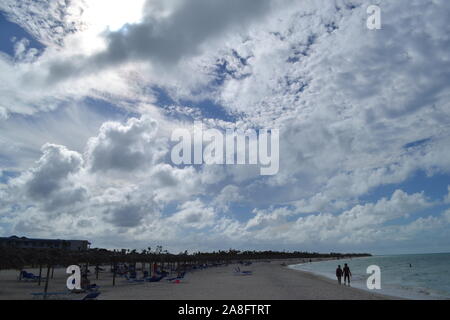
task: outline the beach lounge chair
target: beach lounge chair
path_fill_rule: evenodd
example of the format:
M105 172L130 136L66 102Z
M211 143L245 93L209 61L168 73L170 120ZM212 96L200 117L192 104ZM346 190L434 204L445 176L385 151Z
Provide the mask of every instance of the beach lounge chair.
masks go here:
M90 285L86 288L86 291L93 292L95 292L99 290L100 288L101 287L95 284L92 284Z
M43 292L36 292L30 294L34 297L32 298L44 298L44 294L47 298L51 298L61 296L66 296L71 293L69 292L47 292L46 294Z
M241 271L239 267L236 267L234 271L234 274L237 275L252 275L252 271L243 271L243 270Z
M26 281L28 280L35 281L39 280L40 276L37 276L32 273L29 273L24 270L22 272L22 280L26 280ZM43 278L42 276L41 280L45 280L44 276Z
M101 272L105 271L105 269L101 267L95 267L95 271Z
M92 292L88 294L81 300L96 300L97 298L100 294L100 292Z
M156 271L156 275L157 273L160 277L161 276L165 277L169 275L169 273L165 271Z
M154 277L146 278L145 281L150 282L159 282L162 278L163 280L164 276L152 276Z
M165 280L170 281L179 280L184 279L184 277L186 273L187 272L182 272L181 274L176 277L170 278Z
M125 278L128 282L133 283L141 283L145 282L145 279L141 279L131 278L127 275L125 275Z

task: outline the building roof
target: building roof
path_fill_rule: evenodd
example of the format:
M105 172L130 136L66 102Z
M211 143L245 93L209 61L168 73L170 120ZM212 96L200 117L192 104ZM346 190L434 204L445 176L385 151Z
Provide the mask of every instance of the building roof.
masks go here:
M88 244L92 244L87 240L83 240L63 239L49 239L35 238L19 237L15 235L8 237L0 237L0 240L8 240L31 241L84 241L90 243Z

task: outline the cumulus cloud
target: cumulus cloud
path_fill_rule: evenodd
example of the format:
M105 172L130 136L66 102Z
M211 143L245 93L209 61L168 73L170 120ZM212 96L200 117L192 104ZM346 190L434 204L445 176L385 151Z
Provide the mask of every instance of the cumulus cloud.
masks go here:
M9 233L17 229L18 233L27 231L46 232L50 233L61 229L49 224L49 220L54 221L59 217L73 217L83 211L89 198L88 188L79 179L79 175L82 170L83 161L80 154L58 145L47 144L42 147L43 154L33 167L19 174L6 171L7 177L0 186L0 222L9 225ZM63 227L68 228L67 224Z
M213 208L206 206L198 199L192 201L188 201L179 206L179 210L167 220L174 223L178 226L184 228L190 228L201 229L213 225L215 217L215 213Z
M19 190L19 194L23 194L23 196L34 202L42 205L44 211L52 211L59 208L67 207L84 200L86 195L86 189L79 185L73 178L74 174L78 173L82 167L83 163L83 157L77 152L68 150L66 147L52 144L45 144L42 148L43 154L34 167L21 175L10 182L13 190Z
M445 204L446 203L450 203L450 186L447 187L448 192L444 199Z
M450 209L446 210L443 214L443 217L447 223L450 223Z
M7 110L3 107L0 106L0 120L6 120L8 118L8 114Z
M43 155L37 163L36 168L32 169L30 173L30 178L26 181L27 190L27 194L32 198L37 200L42 199L47 197L57 190L62 187L63 182L68 178L69 174L73 173L79 170L83 162L81 155L76 152L68 150L63 146L49 144L45 144L42 149Z
M155 137L157 126L156 122L149 118L143 117L140 119L130 118L125 125L115 122L108 122L102 125L98 136L90 139L87 144L87 148L86 152L90 166L90 170L94 172L101 171L115 170L129 172L152 164L157 158L161 156L156 144L151 142Z
M223 220L222 233L231 238L238 238L242 240L256 239L265 243L272 239L291 245L295 243L311 244L316 243L331 243L351 245L363 243L368 244L386 240L381 232L388 229L385 223L408 217L434 205L433 202L426 198L424 193L408 194L401 190L397 190L388 198L383 198L374 203L369 203L362 205L357 205L348 210L343 211L337 214L321 213L298 217L301 211L290 207L270 208L266 210L254 210L254 217L244 223L234 223L229 220Z
M131 118L124 123L110 121L104 124L99 130L98 134L87 141L84 153L73 151L61 145L46 144L41 148L42 155L32 168L24 172L16 178L10 180L1 188L4 218L14 231L43 236L55 231L64 234L72 234L67 230L74 230L87 235L95 233L92 228L108 233L115 229L122 235L123 239L130 237L140 237L156 232L152 237L159 239L168 231L174 239L184 230L191 227L201 229L211 225L215 217L214 209L198 200L189 200L194 196L205 192L202 182L202 171L198 171L192 167L177 168L163 162L163 156L167 151L165 130L158 130L157 121L146 115L139 118ZM162 218L162 211L168 204L181 202L176 213L168 217ZM50 217L54 223L49 230L48 223ZM18 210L23 211L22 215L17 216L13 213Z
M197 172L193 167L178 168L166 163L162 163L155 166L150 172L149 181L145 184L145 188L148 188L154 191L155 201L160 203L181 202L188 200L193 196L204 193L206 185L202 185L201 176L201 172Z
M229 210L229 206L233 203L239 203L246 199L244 197L241 192L241 191L238 186L234 185L226 185L221 191L214 200L215 205L216 204L217 208L224 211L228 211Z
M138 226L142 221L145 216L151 213L151 206L146 205L142 203L138 203L134 203L116 204L111 210L106 212L111 216L108 220L110 222L114 225L120 227L124 227L129 228Z

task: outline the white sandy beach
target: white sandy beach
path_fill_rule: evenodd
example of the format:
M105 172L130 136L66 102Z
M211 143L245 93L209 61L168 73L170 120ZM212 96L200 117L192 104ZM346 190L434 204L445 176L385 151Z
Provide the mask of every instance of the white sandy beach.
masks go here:
M358 299L369 300L390 298L384 296L358 289L340 286L334 281L304 272L293 270L281 265L282 261L274 261L270 262L258 262L246 267L240 266L241 270L250 270L254 274L246 276L235 275L233 271L237 265L223 266L188 272L185 278L179 283L172 283L165 280L155 283L130 283L122 277L116 277L116 286L112 287L112 275L108 272L100 273L99 280L95 280L95 274L90 277L91 283L99 284L101 294L97 300L117 300L121 299L132 300L185 300L190 299L197 300L220 300L241 300L245 299L254 300L319 300L326 299L351 300ZM32 292L43 292L44 281L39 288L36 282L17 281L18 271L14 270L2 270L0 274L0 299L33 299ZM50 281L48 292L63 292L67 291L65 284L67 277L64 268L55 269L54 278ZM72 294L68 295L58 295L51 298L66 299L80 299L86 294ZM38 275L38 270L30 269L33 273ZM297 261L285 261L289 264L293 264Z

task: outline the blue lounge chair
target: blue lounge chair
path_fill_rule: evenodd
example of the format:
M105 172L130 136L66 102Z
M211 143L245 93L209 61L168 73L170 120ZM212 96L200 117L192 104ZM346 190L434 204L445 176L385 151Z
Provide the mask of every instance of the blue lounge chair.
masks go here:
M168 276L169 273L165 271L159 271L161 272L157 271L156 274L157 274L164 277L167 276Z
M92 284L88 286L86 290L91 292L95 292L99 290L100 288L101 287L95 284Z
M165 280L170 281L179 280L184 279L184 277L186 273L187 272L182 272L179 276L167 279Z
M239 267L236 267L234 271L234 274L237 275L252 275L252 271L241 271Z
M145 279L141 279L131 278L127 275L125 275L125 278L128 282L133 283L141 283L145 282Z
M23 281L24 280L30 280L35 281L39 280L40 276L37 276L32 273L29 273L24 270L21 273ZM45 278L41 278L41 280L45 280Z
M92 292L88 294L81 300L96 300L97 298L100 294L100 292Z
M159 282L162 278L163 280L164 276L154 276L149 278L148 279L147 277L145 281L150 282Z

